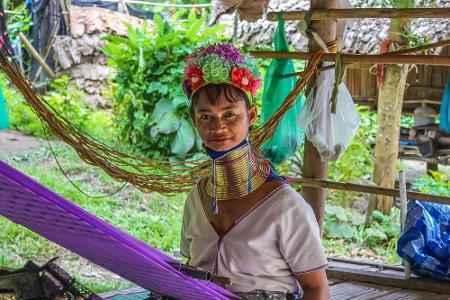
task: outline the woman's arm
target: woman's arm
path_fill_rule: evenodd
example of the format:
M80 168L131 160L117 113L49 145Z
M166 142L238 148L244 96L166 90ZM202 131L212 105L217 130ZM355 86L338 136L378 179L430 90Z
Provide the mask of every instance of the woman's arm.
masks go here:
M330 299L330 295L328 281L324 267L320 269L316 270L307 273L295 275L299 282L301 286L303 291L303 295L302 300L326 300Z

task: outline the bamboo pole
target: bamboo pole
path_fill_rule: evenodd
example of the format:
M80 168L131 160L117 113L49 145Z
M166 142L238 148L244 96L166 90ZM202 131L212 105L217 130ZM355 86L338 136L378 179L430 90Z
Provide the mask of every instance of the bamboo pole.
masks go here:
M309 178L292 178L288 181L292 183L297 183L303 186L312 187L318 187L330 189L347 191L358 192L395 197L400 197L400 193L399 189L391 188L387 188L371 185L338 182L334 181L324 180ZM412 191L407 191L407 198L409 199L420 200L429 202L445 204L450 205L450 197L441 196L421 193Z
M403 9L383 8L354 8L352 9L313 9L310 18L312 20L329 20L344 19L367 18L382 18L399 19L422 18L450 18L450 8L407 8ZM277 21L277 15L281 13L281 17L285 20L295 21L296 20L304 20L309 12L308 10L303 10L299 11L293 11L271 12L267 13L267 20L272 21Z
M379 55L397 54L395 55L403 54L407 54L419 52L445 46L450 45L450 40L443 40L445 41L441 41L421 46L395 51L390 52L381 54ZM296 73L286 74L281 77L285 78L294 77L303 75L302 72L294 72ZM336 65L330 65L330 66L319 68L319 71L324 71L329 69L333 69ZM350 64L346 66L350 66Z
M445 40L437 42L436 42L416 47L405 49L389 52L380 55L395 54L406 54L419 52L432 49L446 46L450 45L450 40Z
M341 54L342 62L346 64L356 63L373 64L420 64L427 65L450 66L450 56L424 55L412 55L390 54L365 55L347 54ZM257 58L287 59L292 59L309 60L312 54L311 52L287 52L265 51L250 51L250 54ZM324 53L322 60L326 61L334 62L336 54L332 53Z
M405 230L406 219L407 213L407 193L406 182L405 173L403 170L399 172L399 188L400 192L401 208L401 228L402 234ZM405 268L405 279L409 279L411 275L410 270L410 265L408 261L403 260Z
M65 0L59 0L59 2L65 25L68 31L70 30L70 25L69 14L67 6Z
M44 70L52 79L56 79L57 77L55 73L53 71L43 59L37 51L32 45L28 39L27 39L23 33L19 33L19 37L22 41L27 49L30 53Z

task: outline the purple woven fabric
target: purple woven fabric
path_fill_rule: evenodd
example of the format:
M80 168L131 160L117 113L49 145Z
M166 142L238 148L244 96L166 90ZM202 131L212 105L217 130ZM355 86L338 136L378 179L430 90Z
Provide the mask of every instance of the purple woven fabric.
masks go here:
M14 222L23 226L99 265L144 288L157 293L179 299L221 299L238 298L229 292L209 282L194 279L187 276L172 267L169 263L178 263L178 261L89 213L43 186L31 178L22 173L0 160L0 214Z

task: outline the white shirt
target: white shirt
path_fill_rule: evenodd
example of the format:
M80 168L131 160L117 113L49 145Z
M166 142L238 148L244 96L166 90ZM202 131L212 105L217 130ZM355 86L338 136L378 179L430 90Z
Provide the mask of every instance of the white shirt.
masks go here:
M181 233L181 253L191 259L189 264L231 279L231 285L225 288L233 292L248 292L258 289L294 293L297 289L297 282L294 275L309 272L326 266L327 260L321 243L318 225L310 206L288 183L278 187L235 222L231 229L222 236L218 235L209 221L205 213L197 185L191 190L185 203L183 221Z

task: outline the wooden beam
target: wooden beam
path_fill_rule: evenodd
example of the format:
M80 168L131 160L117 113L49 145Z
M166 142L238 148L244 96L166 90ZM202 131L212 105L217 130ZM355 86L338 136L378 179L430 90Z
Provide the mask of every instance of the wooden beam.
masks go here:
M355 63L370 64L420 64L427 65L450 66L450 56L426 55L412 55L390 54L363 55L353 54L341 54L342 63L349 64ZM312 52L287 52L265 51L250 51L250 54L256 58L288 59L292 59L309 60L312 55ZM332 53L324 53L322 60L325 61L334 62L336 54Z
M402 275L383 272L377 272L365 270L358 270L342 267L327 267L326 271L327 273L327 277L331 279L336 279L348 281L353 281L395 287L399 288L434 292L435 293L439 293L450 294L450 284L446 281L435 280L422 278L413 277L409 279L405 279Z
M399 19L422 18L450 18L450 8L410 8L404 9L382 8L364 8L342 9L317 9L312 9L313 12L310 17L311 20L329 20L344 19L367 18L382 18ZM277 15L281 13L281 17L285 20L305 20L305 18L309 12L308 10L302 10L298 11L293 11L271 12L267 13L267 20L272 21L277 21Z
M443 47L449 45L450 45L450 40L443 40L445 41L441 41L420 46L411 48L394 51L386 53L384 54L406 54L420 52L436 48Z
M408 91L411 90L415 91L420 90L425 90L428 92L438 92L443 93L444 88L442 87L433 86L419 85L412 85L408 87Z
M27 38L26 38L24 34L20 32L19 34L19 38L21 39L24 44L26 48L30 53L36 60L38 63L44 70L52 79L56 79L56 75L53 71L43 59Z
M312 187L320 187L329 189L349 191L358 192L395 197L399 197L400 193L399 189L391 188L385 188L377 186L371 185L348 183L317 179L309 178L291 178L288 182L294 183L298 183L303 186ZM450 197L441 196L421 193L412 191L407 191L408 200L420 200L429 202L440 203L450 205Z

